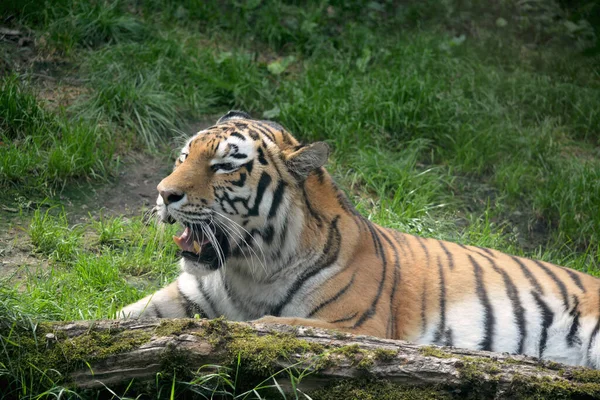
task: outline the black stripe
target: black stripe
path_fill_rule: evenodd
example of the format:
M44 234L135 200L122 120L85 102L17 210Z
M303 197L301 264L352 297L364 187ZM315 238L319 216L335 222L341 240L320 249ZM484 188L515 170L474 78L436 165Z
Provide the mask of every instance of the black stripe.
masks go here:
M231 163L217 163L219 164L214 164L210 166L211 170L215 172L219 170L228 171L230 171L238 168L239 166L240 165L235 165Z
M480 301L485 311L484 314L484 328L485 330L484 337L479 345L481 350L492 351L493 337L495 322L495 318L492 307L489 300L483 279L483 271L481 267L470 254L468 257L474 269L474 273L476 284L476 290Z
M251 230L252 236L256 233L261 237L262 237L265 242L270 246L274 238L274 232L275 234L274 228L272 224L269 224L264 228L260 230L254 229Z
M182 300L182 306L184 307L187 317L193 317L197 314L202 318L206 318L206 315L199 305L194 302L185 295L177 285L178 292Z
M429 262L430 257L428 249L424 242L424 239L418 236L415 236L415 237L419 243L423 250L427 259L427 262Z
M397 231L393 231L393 235L396 240L397 245L398 244L404 255L406 255L410 252L410 256L414 259L414 252L411 244L406 238L406 234L403 234Z
M552 324L554 317L553 313L545 302L542 300L540 295L537 292L533 291L531 293L535 300L541 313L542 319L542 331L540 337L539 344L538 357L541 359L545 350L548 334L548 329Z
M439 255L437 261L439 274L440 296L439 300L440 314L440 320L439 325L434 337L434 342L440 345L442 337L445 332L446 328L446 293L445 280L442 262Z
M490 249L477 246L474 246L478 249L484 252L490 256L491 257L495 257L494 253L490 250Z
M211 314L207 315L211 318L215 318L220 316L218 314L217 316L217 311L216 307L214 303L207 292L206 291L203 284L203 281L200 279L197 286L198 290L202 295L210 308Z
M425 334L426 329L427 325L426 310L426 303L427 299L426 295L427 291L426 292L427 286L427 280L423 280L422 290L421 301L421 328L422 334Z
M444 242L442 241L438 241L441 247L445 253L448 261L448 265L451 270L454 268L454 262L452 254L447 248L444 244Z
M525 340L526 338L526 329L525 312L520 300L517 287L514 284L507 272L499 268L493 259L486 257L493 269L502 276L506 290L507 295L511 302L514 314L519 333L519 340L516 354L522 354Z
M246 181L247 175L247 174L242 172L241 174L240 172L239 180L229 182L233 185L239 187L243 187Z
M397 288L398 283L401 277L400 263L398 251L397 247L387 235L386 232L382 232L382 237L386 240L390 247L393 251L394 255L394 273L392 287L390 297L390 301L389 320L388 324L390 332L389 335L390 338L396 338L396 316L395 296Z
M587 353L588 365L592 365L594 368L598 368L597 367L596 363L592 362L591 355L590 357L591 346L600 329L600 318L595 326L590 338L588 345Z
M568 274L576 285L585 293L586 291L585 287L583 286L582 282L578 273L566 267L561 268Z
M241 299L233 293L224 273L223 272L222 268L220 271L221 281L225 290L227 296L237 309L243 313L247 315L252 315L253 312L259 308L255 303L250 301L246 298L247 299Z
M255 140L255 141L259 139L259 135L258 134L255 130L251 129L249 129L248 132L251 138L251 139Z
M597 367L596 363L593 363L590 354L592 344L600 329L600 316L592 332L588 343L587 350L587 355L588 365L592 365L594 368L598 368ZM600 290L598 296L600 302ZM599 305L599 310L600 308L600 304Z
M565 309L569 309L569 303L567 290L565 284L554 273L551 269L544 265L541 261L537 260L532 260L535 264L539 266L558 286L560 291L563 298L563 302Z
M342 295L346 293L353 284L356 276L356 270L352 276L350 281L332 297L320 303L319 305L312 309L312 311L308 313L307 317L311 317L323 308L335 301L339 299Z
M258 161L263 165L268 165L268 163L265 157L264 152L262 148L263 147L258 147Z
M234 153L236 154L231 154L230 156L236 159L244 159L248 157L248 155L243 153Z
M316 169L312 172L314 173L318 180L319 184L323 184L324 182L324 175L325 171L324 168L321 167Z
M387 272L387 262L385 253L379 237L378 232L374 232L374 239L377 243L380 250L381 261L382 269L382 275L379 280L379 284L377 292L372 302L370 307L361 315L353 327L356 328L361 326L365 322L371 318L376 314L376 308L379 301L381 297L386 278ZM372 229L376 230L377 228L374 224L368 224L372 225Z
M544 294L544 290L543 289L537 280L533 275L531 272L520 259L514 256L510 256L513 261L520 267L525 276L529 281L538 293L543 294Z
M266 125L272 129L274 129L277 131L281 131L283 135L284 132L285 134L285 131L283 127L279 124L275 122L267 120L261 120L256 122Z
M292 300L295 295L305 282L320 272L329 267L337 260L341 246L341 235L337 226L339 216L336 216L331 223L329 227L328 237L323 249L323 251L316 263L312 266L306 269L302 275L295 281L288 291L286 297L276 306L271 310L270 315L279 316L284 307Z
M162 313L159 309L156 303L154 302L153 301L152 306L157 318L163 318L163 314Z
M455 244L462 248L466 250L470 250L468 247L462 244L458 243Z
M310 215L316 220L317 224L318 227L322 226L322 218L314 209L309 199L309 197L306 190L306 180L302 187L303 195L303 199L306 206L308 210Z
M338 189L337 190L337 199L340 206L343 210L357 217L363 217L358 212L354 206L348 199L344 192Z
M579 345L581 344L581 340L578 336L578 332L580 327L579 319L581 314L578 308L579 306L579 299L575 296L573 296L574 302L574 306L570 313L573 318L572 323L566 338L567 344L572 347L576 344Z
M263 197L265 191L271 182L272 179L270 175L265 172L263 172L260 178L257 186L255 200L254 204L252 208L248 210L247 216L257 216L259 213L259 207Z
M356 312L348 316L344 317L341 318L333 321L330 321L330 323L336 323L348 321L354 319L358 314L358 312Z
M268 137L273 143L276 143L276 139L273 133L261 126L257 126L256 128L264 135Z
M381 252L382 252L382 247L381 243L377 237L377 234L373 225L370 221L366 220L365 221L365 225L369 231L373 242L376 257L379 257Z
M285 248L285 244L287 239L288 231L288 224L289 216L286 212L284 215L284 221L281 227L280 232L280 237L276 252L275 259L277 259L281 258L281 253L284 248Z
M445 333L445 340L444 345L447 346L453 346L453 342L452 329L450 328L448 328Z
M254 160L250 160L250 161L243 165L246 169L249 175L250 174L252 173Z
M246 140L246 137L243 135L237 132L234 132L229 135L235 137L236 137L244 141Z
M276 214L279 207L283 199L283 195L285 188L286 184L283 180L279 180L275 191L273 195L273 198L270 210L268 216L269 219L273 218Z
M248 124L247 123L237 122L233 121L233 125L237 128L243 130L247 129L248 128ZM236 115L236 114L245 119L251 119L251 117L247 114L243 112L235 112L234 110L234 113L230 113L233 115L231 116Z

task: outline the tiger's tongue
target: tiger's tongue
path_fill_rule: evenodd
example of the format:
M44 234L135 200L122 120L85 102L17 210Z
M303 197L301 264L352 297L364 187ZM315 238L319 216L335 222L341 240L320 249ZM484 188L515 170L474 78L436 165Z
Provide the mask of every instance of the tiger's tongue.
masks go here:
M177 246L184 251L186 251L194 253L199 254L202 246L209 242L201 233L200 236L199 241L194 240L194 236L190 228L186 227L183 233L179 236L173 236L173 239Z

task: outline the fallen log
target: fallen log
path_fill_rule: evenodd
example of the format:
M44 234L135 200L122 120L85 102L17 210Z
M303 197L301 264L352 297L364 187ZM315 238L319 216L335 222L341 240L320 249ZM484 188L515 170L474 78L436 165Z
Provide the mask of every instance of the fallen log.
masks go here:
M545 362L529 357L445 347L424 346L402 341L355 335L306 327L229 322L222 319L210 320L188 319L147 319L135 320L80 321L69 323L43 323L28 334L35 336L27 341L21 333L20 351L26 351L26 359L41 371L54 371L64 384L77 389L91 389L126 386L133 381L139 383L156 382L157 375L183 381L212 374L227 366L229 375L243 376L243 384L251 387L262 381L275 378L277 390L291 390L296 387L313 398L358 398L366 396L368 390L380 391L372 398L406 398L392 395L402 393L417 393L415 398L450 398L454 397L489 398L600 398L600 375L598 371ZM387 390L392 396L383 396L380 390Z

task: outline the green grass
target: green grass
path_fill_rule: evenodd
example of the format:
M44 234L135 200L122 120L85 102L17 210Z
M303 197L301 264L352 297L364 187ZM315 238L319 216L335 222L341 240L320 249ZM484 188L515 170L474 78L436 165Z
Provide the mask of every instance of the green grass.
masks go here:
M11 299L13 307L27 315L46 320L97 319L113 317L117 310L145 294L151 293L174 278L177 274L176 257L176 247L170 239L177 228L151 223L147 225L139 219L107 218L101 217L79 225L69 225L64 211L53 208L45 211L38 210L33 214L28 231L35 254L50 261L49 268L27 269L23 280L12 285L5 278L0 290L3 298ZM23 295L28 299L22 302Z
M550 261L600 276L600 74L598 54L600 32L593 2L577 1L564 8L552 0L487 2L483 1L336 1L302 2L273 0L241 2L148 0L139 2L124 0L90 2L82 0L30 0L1 2L0 11L16 29L32 29L38 54L46 61L12 62L19 48L3 43L0 71L11 70L0 78L0 202L61 204L72 186L109 179L116 172L117 159L134 152L171 152L172 138L186 131L187 123L211 119L231 108L245 109L254 116L276 119L303 141L326 140L334 149L329 169L363 214L383 225L411 233L482 246ZM118 307L152 291L174 276L174 247L167 233L138 219L92 218L74 226L69 208L31 211L22 207L34 256L49 263L47 268L29 268L22 281L4 280L0 286L1 314L12 321L110 317ZM51 109L39 94L44 82L37 72L48 63L60 90L66 82L79 81L84 93L66 108ZM39 385L36 393L60 389Z
M26 83L20 82L17 75L9 75L0 79L0 141L2 145L0 149L0 186L9 188L24 194L51 194L78 178L106 178L109 173L113 151L109 133L100 127L67 118L63 115L48 111L40 103Z

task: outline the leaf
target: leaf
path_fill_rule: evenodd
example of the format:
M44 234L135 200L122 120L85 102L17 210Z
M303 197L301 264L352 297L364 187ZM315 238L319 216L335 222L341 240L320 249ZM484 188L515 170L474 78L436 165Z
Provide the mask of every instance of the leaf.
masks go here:
M453 47L462 45L462 44L466 39L466 38L465 34L461 34L461 35L450 40L450 46Z
M318 25L317 23L310 21L306 20L302 22L301 29L304 32L310 34L314 33Z
M379 2L375 1L372 1L367 4L367 8L372 10L381 12L385 11L385 6Z
M507 20L501 17L499 17L496 21L496 26L502 28L507 26L508 24Z
M263 113L263 117L267 119L271 119L275 118L279 116L281 112L280 108L278 106L274 106L272 109L264 111Z
M579 30L580 28L580 26L572 21L566 20L565 22L564 20L564 25L570 33L573 33Z
M230 59L233 57L233 53L231 52L221 52L217 57L215 61L216 61L217 64L221 64L225 61Z
M290 65L296 60L295 56L291 55L274 61L268 64L267 67L268 71L274 75L279 75L283 73L288 67Z
M366 70L369 63L372 58L372 55L370 49L366 48L365 47L362 51L362 55L356 61L356 65L359 71L364 73Z

